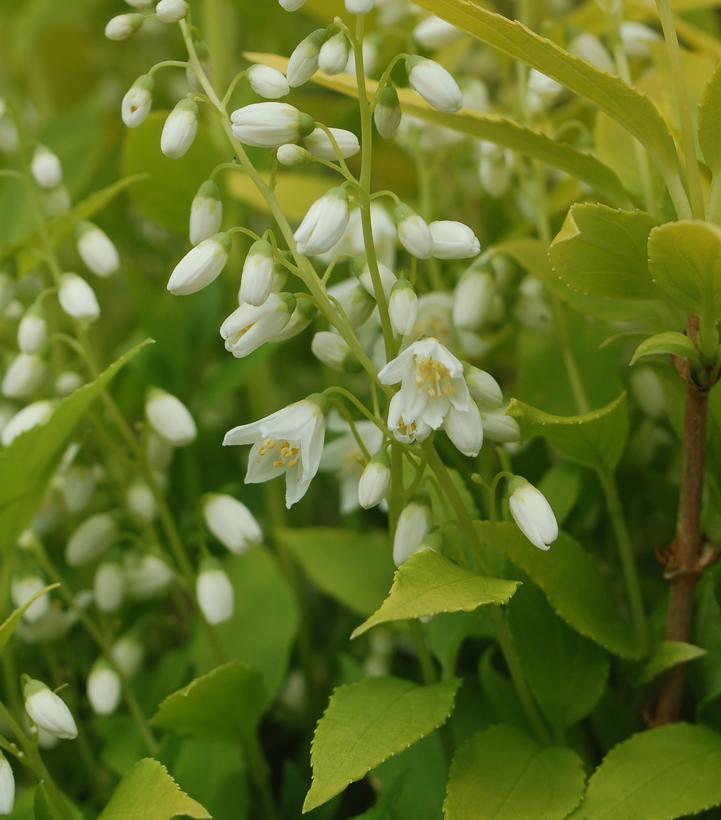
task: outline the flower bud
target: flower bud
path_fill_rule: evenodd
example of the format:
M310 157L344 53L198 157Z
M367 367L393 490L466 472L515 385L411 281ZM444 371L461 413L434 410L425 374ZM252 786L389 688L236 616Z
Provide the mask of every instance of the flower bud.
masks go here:
M15 782L12 768L2 752L0 750L0 815L11 815L13 812L15 793Z
M439 259L459 259L472 257L480 254L480 243L472 230L461 222L443 220L432 222L429 226L433 241L432 255Z
M156 17L162 22L170 24L178 22L186 17L188 9L187 3L183 0L159 0L155 8Z
M130 128L135 128L142 124L145 120L152 107L152 95L154 84L152 76L146 74L138 78L124 96L121 105L121 116L125 125Z
M97 276L106 277L114 273L118 270L120 263L116 248L105 232L92 223L84 222L77 228L77 245L78 251L85 265Z
M329 35L326 29L318 29L310 34L296 46L289 59L287 69L287 77L290 88L295 88L305 84L315 73L318 69L320 48Z
M273 249L265 239L259 239L253 243L245 259L241 276L241 283L239 293L239 303L245 302L255 306L261 306L270 295L274 271Z
M277 99L286 96L289 92L289 85L287 79L284 74L278 70L266 65L257 64L250 66L247 70L247 77L251 87L255 93L264 98L269 99Z
M540 112L557 98L563 92L563 86L559 83L536 69L531 69L528 75L527 86L527 104L530 110L535 113Z
M125 584L125 575L123 567L115 561L108 561L101 564L96 570L93 581L93 592L96 605L101 612L114 612L119 609L123 601Z
M173 159L178 159L185 155L192 145L197 131L197 104L189 97L178 102L166 120L161 135L161 150L164 155Z
M511 167L507 161L505 152L497 146L492 146L492 150L482 147L481 156L478 167L480 180L484 189L491 197L498 198L505 194L510 184L511 178Z
M42 384L46 371L46 365L43 359L36 354L19 353L12 361L5 373L2 382L2 394L8 398L19 399L26 398L34 393Z
M117 709L122 692L120 679L116 671L109 666L106 661L100 660L94 664L88 676L87 685L87 696L93 711L99 715L110 715Z
M157 512L157 507L155 497L149 485L143 482L137 481L128 487L126 494L126 502L129 510L138 518L144 521L149 522L155 519Z
M208 239L220 231L223 213L223 207L219 188L215 181L208 178L199 188L193 200L191 207L189 226L189 239L192 245L197 245L204 240Z
M222 232L202 241L185 255L174 268L167 285L168 291L175 295L190 295L201 290L213 282L219 275L227 263L231 242L229 234Z
M120 41L127 39L131 36L139 29L143 22L143 15L135 13L125 13L114 17L109 20L105 28L105 35L109 40Z
M387 454L385 448L381 448L372 458L363 470L358 483L358 503L365 509L369 509L379 504L385 497L390 484L391 474Z
M521 431L517 421L512 417L507 415L501 411L488 411L481 414L483 427L486 437L490 440L497 443L515 443L521 440Z
M288 103L264 102L248 105L236 110L231 114L232 132L241 143L255 147L276 148L286 143L294 143L312 131L315 126L313 119Z
M493 306L495 288L492 276L486 271L475 270L471 268L463 274L454 291L453 304L453 322L456 327L468 330L476 330L486 322Z
M62 180L62 168L57 155L44 146L38 145L33 155L31 162L31 172L34 179L38 186L43 189L48 190L55 188L59 185Z
M51 416L54 409L54 402L47 400L41 400L27 405L15 414L3 427L0 436L3 446L7 447L19 436L35 427L46 423Z
M315 157L327 160L337 160L336 145L342 158L348 158L360 152L360 144L355 134L345 129L332 128L328 129L333 136L336 146L334 146L325 130L319 127L313 130L303 141L304 147Z
M103 553L113 542L118 537L117 527L112 516L107 513L100 513L92 516L80 524L71 535L66 545L65 556L66 563L70 566L80 566L93 560Z
M176 397L165 391L158 388L151 388L148 392L145 405L145 412L148 423L155 432L175 447L181 447L189 444L194 441L197 435L196 425L190 413L183 403Z
M586 61L599 70L608 73L613 74L615 70L614 62L611 56L605 47L598 38L591 34L585 32L576 36L568 45L568 51L572 54Z
M225 341L225 348L237 358L245 357L266 343L275 339L288 323L295 307L295 299L292 294L284 293L279 294L271 293L261 306L244 303L226 318L220 328L220 335Z
M393 214L397 227L399 240L405 249L412 255L421 259L426 259L431 256L433 249L433 238L428 224L406 204L398 204L395 209Z
M301 8L304 4L306 0L279 0L280 6L285 10L289 12L293 12Z
M443 428L454 446L464 455L471 457L477 456L483 444L484 430L479 409L474 403L468 409L460 410L452 405L447 412L443 424Z
M346 36L343 32L339 31L325 41L320 49L318 61L320 69L327 74L334 75L343 72L348 61L350 53L350 46Z
M54 388L56 394L60 396L66 396L78 389L84 383L81 375L74 371L63 371L56 377Z
M541 492L525 479L519 476L514 476L509 482L509 506L513 519L519 528L532 544L542 550L548 550L551 543L555 541L558 536L558 525L551 506Z
M310 297L304 294L298 294L295 299L295 306L286 325L269 340L275 342L285 341L297 335L307 328L310 323L319 311Z
M348 198L344 189L339 186L330 190L322 197L312 204L294 235L298 251L303 254L310 256L315 256L327 252L341 239L349 222L349 211Z
M425 49L432 51L443 48L451 44L461 37L463 32L452 24L434 15L426 18L417 25L412 32L415 40Z
M477 402L482 409L491 410L495 410L501 407L503 403L503 398L501 389L496 380L489 373L467 364L464 369L464 376L472 398Z
M312 160L311 154L304 147L291 143L280 145L277 150L276 155L279 164L289 167L295 167L309 164Z
M208 494L205 499L203 505L203 513L206 524L215 537L231 552L241 554L262 541L262 532L256 520L248 508L241 502L231 496L224 494Z
M218 562L213 559L205 559L202 563L196 582L196 595L199 607L207 622L211 624L218 624L229 620L232 616L234 609L234 590L228 577Z
M311 350L318 360L330 368L342 372L347 369L347 363L353 360L352 354L350 348L345 340L337 333L329 331L321 331L314 334L311 344Z
M422 97L433 107L442 112L453 113L459 110L463 104L463 95L457 83L450 73L437 62L410 54L405 60L409 81L416 92Z
M23 693L25 709L31 720L39 727L55 737L63 739L74 739L77 735L77 727L69 709L63 700L42 682L23 674Z
M173 572L163 560L152 554L147 554L139 558L135 556L130 556L126 565L125 578L125 588L127 597L133 600L147 600L165 592L173 579Z
M397 524L393 546L393 559L396 566L400 566L418 550L430 530L432 522L431 511L426 499L420 497L406 505L400 514Z
M366 257L362 254L354 260L354 269L362 286L371 297L375 298L375 290L371 273ZM383 291L387 299L390 298L392 290L398 279L391 269L379 261L377 265Z
M58 299L61 307L65 313L80 322L87 323L95 321L100 315L100 308L94 292L90 285L81 277L73 273L61 274Z
M13 604L19 608L26 604L46 586L45 580L36 575L24 575L12 577L10 592ZM45 594L32 603L23 614L24 619L29 623L36 622L48 613L50 605L49 596Z
M142 645L132 636L127 635L118 639L113 645L111 649L111 654L115 663L126 678L132 678L139 670L143 660L144 652Z
M387 85L379 92L378 102L374 111L374 121L377 129L380 136L386 139L390 139L395 136L401 121L401 114L402 114L397 92L393 85Z
M373 8L375 4L375 0L345 0L345 6L347 11L352 14L357 14L357 15L369 13Z
M45 346L48 336L47 323L41 313L36 308L31 308L24 315L19 324L17 334L17 339L18 347L22 353L29 354L37 353Z
M352 327L359 327L369 318L375 307L375 303L361 284L351 278L341 282L329 288L328 293L333 299L337 300L347 315Z
M418 301L416 293L408 280L402 275L393 287L389 301L389 316L394 333L404 336L412 332L418 318Z

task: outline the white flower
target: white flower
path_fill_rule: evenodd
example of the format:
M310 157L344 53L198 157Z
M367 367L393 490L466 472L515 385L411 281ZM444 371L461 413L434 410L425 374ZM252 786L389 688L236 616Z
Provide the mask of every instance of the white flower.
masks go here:
M527 104L530 111L537 114L555 100L563 92L563 86L559 83L536 69L533 69L529 72L527 84Z
M262 532L258 523L246 505L231 496L224 494L208 494L205 499L203 505L203 513L206 524L215 537L231 552L241 554L262 541Z
M299 252L310 256L314 256L326 252L340 240L348 224L349 216L349 210L347 194L343 188L337 187L330 190L322 197L314 202L310 207L294 236Z
M152 94L154 83L152 76L147 74L139 77L126 93L123 98L121 105L121 116L125 125L130 128L135 128L142 124L145 120L152 107Z
M247 303L241 305L225 319L220 328L220 335L225 341L225 348L237 358L241 358L250 354L264 344L275 339L288 323L295 306L295 301L293 295L271 293L263 304L258 306Z
M260 306L268 299L271 289L275 267L273 257L273 250L270 244L264 239L259 239L253 243L249 250L244 262L239 293L239 302L246 302L251 305Z
M279 0L280 5L285 11L293 12L301 8L304 4L306 0Z
M105 28L105 36L109 39L116 41L121 41L127 39L139 29L143 21L142 15L135 13L127 13L115 16L109 20Z
M62 179L62 168L57 155L44 146L39 145L34 152L31 162L31 172L34 179L39 187L48 190L55 188L59 185Z
M92 469L84 466L74 465L69 468L62 478L60 487L65 505L70 512L78 512L86 506L91 497L96 485L96 477Z
M206 559L201 567L196 583L196 595L199 607L208 623L217 624L227 621L231 618L234 610L234 591L231 583L227 575L216 561L212 559Z
M404 402L400 391L391 398L388 410L388 426L398 441L408 444L425 440L432 433L432 428L422 419L412 419L404 414Z
M202 241L188 252L176 265L167 284L167 290L175 295L189 295L197 292L213 282L219 275L227 262L230 245L230 236L226 233L218 233L213 236Z
M321 331L314 334L311 344L311 351L316 358L328 367L341 372L345 370L347 362L351 354L348 344L338 333L330 331Z
M276 154L277 160L281 165L291 167L300 166L308 164L313 160L310 154L304 147L292 143L288 143L278 147Z
M0 750L0 815L11 815L13 812L15 793L15 782L12 768Z
M65 273L61 275L58 299L61 307L66 314L81 322L88 323L95 321L100 315L100 308L95 293L89 284L81 277L73 273Z
M65 552L65 560L69 566L79 566L93 560L103 553L116 539L118 534L117 526L112 516L107 513L100 513L92 516L80 524L73 532L67 542Z
M157 506L154 494L149 485L143 482L137 481L129 486L126 492L126 502L129 510L141 520L149 522L155 519L157 512Z
M113 561L109 561L101 564L96 570L93 581L93 592L96 605L101 612L116 612L120 607L124 598L125 578L124 568L119 564Z
M572 39L568 46L568 51L578 57L586 61L599 70L611 74L615 72L615 67L613 59L599 39L590 33L583 32Z
M348 61L350 53L350 46L346 36L341 30L324 42L319 51L318 63L321 70L327 74L334 75L343 72Z
M191 244L195 246L204 240L209 239L220 231L223 213L223 207L219 188L213 179L207 179L199 188L192 202L189 223L189 239Z
M454 42L462 36L463 32L454 25L439 17L433 15L426 18L415 27L413 31L413 37L422 47L428 50L437 50L449 45Z
M133 637L128 635L120 638L114 643L111 649L111 654L115 663L126 678L132 678L140 668L143 659L144 651L142 645Z
M162 22L167 23L173 23L178 22L186 16L188 9L187 3L183 0L159 0L155 8L156 17Z
M118 253L114 245L105 232L92 223L84 222L77 228L77 245L78 251L85 265L97 276L106 277L116 272L120 264Z
M404 336L412 332L417 320L418 312L418 298L411 284L405 277L401 277L393 287L389 301L389 316L394 333Z
M649 47L651 43L659 42L660 38L658 32L641 23L630 21L621 23L620 30L620 35L623 47L626 52L631 58L644 59L649 57L651 53Z
M440 111L451 113L458 111L463 106L463 95L457 83L450 73L437 62L424 58L412 55L406 57L405 62L410 83L416 92L421 96L433 107Z
M258 421L232 428L225 436L223 445L237 445L252 444L245 483L263 482L284 474L286 478L286 506L289 508L304 496L319 467L325 434L324 408L326 401L324 396L316 394L307 399L297 402Z
M70 711L64 701L43 683L23 675L23 691L26 713L36 725L55 737L67 739L74 739L77 735L77 727Z
M469 227L460 222L443 220L432 222L429 226L433 241L432 255L439 259L458 259L476 256L480 251L480 242Z
M320 466L321 471L336 473L340 484L340 509L343 514L350 513L359 506L359 484L366 462L366 458L348 424L333 413L329 419L329 429L342 434L325 445ZM359 421L354 423L356 432L368 452L374 452L380 447L383 437L382 433L375 424L369 421Z
M402 114L397 92L393 85L386 85L380 92L378 96L378 102L374 110L374 121L379 134L386 139L390 139L395 136L401 121Z
M136 555L126 556L125 579L126 593L129 598L137 600L146 600L164 592L170 584L173 578L173 573L165 562L153 554L146 554L140 558Z
M68 395L83 385L83 378L76 371L62 371L57 377L55 381L55 391L57 395L62 396Z
M253 91L260 96L269 99L277 99L286 96L289 92L289 85L286 77L279 70L265 65L257 64L250 66L247 70L247 77Z
M319 54L320 48L327 38L328 34L325 29L317 29L298 44L290 56L287 67L287 77L290 88L299 87L308 81L317 71L319 64Z
M353 327L358 327L368 320L375 306L374 302L362 285L352 277L330 287L327 291L329 296L338 301Z
M430 530L432 523L431 510L425 500L419 500L408 503L401 512L398 520L393 543L393 560L398 567L411 557L419 548Z
M41 400L27 405L15 414L5 425L2 430L1 439L3 446L9 446L17 437L35 427L46 423L52 414L55 404L49 400Z
M558 525L552 509L548 502L541 492L522 477L514 476L509 483L509 505L514 521L531 543L540 549L547 550L558 536Z
M418 258L425 259L429 258L433 251L433 238L428 225L423 218L406 205L401 204L396 207L394 214L399 239L404 248L412 255Z
M345 0L345 4L346 10L350 13L359 15L369 13L373 8L375 4L375 0Z
M484 324L492 310L495 293L495 285L492 277L488 272L471 269L463 274L454 291L453 304L453 322L456 327L471 330L475 330Z
M496 380L488 373L473 366L467 365L464 373L467 385L473 399L480 405L482 409L491 410L497 410L503 405L503 398L501 389Z
M293 143L312 131L315 126L313 119L288 103L265 102L248 105L231 113L232 133L242 143L256 147L276 148L286 143Z
M146 399L145 408L145 415L152 429L159 435L175 447L181 447L189 444L194 441L197 435L197 428L192 416L186 407L178 398L163 390L156 388L151 388Z
M443 428L451 441L462 454L471 457L478 455L482 446L484 437L484 427L479 409L474 403L466 409L459 410L452 406L446 415L444 421Z
M45 581L37 575L26 575L22 576L13 576L11 583L11 597L14 605L19 608L26 604L46 586ZM32 603L23 614L26 621L33 623L48 613L50 604L49 597L45 594Z
M398 280L393 271L381 262L378 262L378 271L380 278L383 291L387 299L390 298L392 291ZM363 266L358 277L361 284L365 290L371 297L375 298L375 290L369 265L363 256L359 258L363 261Z
M93 711L99 715L110 715L117 709L122 691L120 679L116 671L109 667L106 662L101 661L94 664L88 676L87 685L87 696Z
M197 104L190 98L185 98L178 103L166 119L162 130L160 144L162 153L169 158L178 159L185 155L192 145L196 135L198 122L197 115Z
M521 437L520 427L515 419L501 411L495 410L489 411L482 411L481 416L483 428L488 439L498 443L514 443L520 441Z
M327 160L338 160L335 149L326 131L319 127L313 130L303 141L304 147L315 157ZM344 129L334 128L329 128L342 158L348 158L360 152L360 145L357 136L352 132Z
M385 448L376 453L364 469L358 483L358 504L365 509L369 509L379 504L385 497L390 484L391 473Z
M43 359L37 354L19 353L12 361L5 373L2 382L2 394L8 398L20 399L26 398L35 392L42 384L46 371L46 365Z

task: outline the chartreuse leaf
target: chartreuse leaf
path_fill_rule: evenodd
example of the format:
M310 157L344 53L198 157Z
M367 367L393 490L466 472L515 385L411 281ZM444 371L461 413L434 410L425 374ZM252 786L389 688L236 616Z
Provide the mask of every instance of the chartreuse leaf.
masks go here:
M697 813L721 804L721 735L704 727L678 723L634 735L611 750L591 777L584 801L571 816L576 820L638 820L645 818L656 820L670 820Z
M237 662L230 662L217 668L170 695L161 703L152 721L153 725L165 730L181 734L236 741L248 738L254 734L261 717L266 698L262 678L258 671Z
M14 547L18 537L34 515L47 486L76 427L93 402L98 397L121 368L137 355L140 350L153 340L146 340L133 348L114 362L92 382L82 387L61 401L47 422L34 428L15 439L10 446L0 452L0 550Z
M303 806L304 813L322 805L383 761L405 749L443 724L452 710L459 682L456 678L426 687L394 677L366 679L350 686L341 686L335 690L322 717L318 723L312 743L311 758L313 780Z
M376 625L390 621L405 620L436 615L442 613L465 611L470 612L483 605L507 603L516 590L519 582L483 577L452 562L434 550L425 549L416 553L397 570L389 593L380 608L351 633L351 638L357 637Z
M506 412L517 419L524 437L544 436L556 448L572 461L600 470L614 470L623 452L628 432L628 418L624 392L614 401L604 407L586 414L574 416L556 416L514 399L510 403Z
M707 654L705 649L685 642L669 641L662 641L655 649L644 667L639 681L644 684L649 683L674 666L694 660Z
M473 736L458 749L452 761L444 806L444 820L518 820L523 817L538 820L563 820L582 798L585 778L581 760L571 749L556 747L542 747L519 730L502 725L489 728Z
M631 366L643 357L662 354L667 354L698 361L698 352L691 340L685 334L675 331L668 331L653 335L639 344L634 353L630 362Z
M13 611L0 626L0 656L12 636L23 615L32 604L38 599L60 586L59 582L47 586L34 595L22 606Z
M328 191L328 180L326 176L282 170L277 173L275 181L274 194L282 210L291 221L300 222L312 203ZM266 201L253 182L245 173L234 173L228 176L227 184L228 192L257 210L268 213L270 209Z
M390 547L385 533L371 531L359 532L330 528L296 528L276 530L275 535L278 541L291 552L313 583L330 596L359 614L367 616L376 610L383 600L393 578L393 565Z
M703 156L709 168L715 173L721 170L721 146L719 142L719 133L721 133L721 64L719 64L713 74L707 85L699 107L699 115L698 136Z
M167 820L179 816L185 816L199 820L211 817L206 809L182 791L161 763L151 758L144 758L131 767L125 774L113 793L109 802L99 816L99 820Z
M628 658L639 658L642 653L627 624L619 614L617 605L604 582L602 573L594 560L577 542L562 532L547 553L540 551L531 544L513 523L479 522L475 526L482 541L495 547L531 578L543 591L555 612L572 628L614 654Z

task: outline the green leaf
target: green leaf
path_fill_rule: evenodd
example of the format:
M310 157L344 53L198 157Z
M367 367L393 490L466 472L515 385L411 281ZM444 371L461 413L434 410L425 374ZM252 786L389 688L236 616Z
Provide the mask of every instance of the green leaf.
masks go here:
M631 632L630 627L619 614L617 605L604 582L602 572L592 557L575 541L566 534L561 533L548 552L543 552L534 547L513 523L475 522L477 531L482 541L494 546L532 579L543 591L555 612L575 630L616 655L627 658L639 658L642 652Z
M323 528L276 529L275 536L285 549L289 550L313 583L324 592L359 614L365 616L375 611L383 600L390 585L394 568L387 534L383 532L355 532L343 529Z
M236 662L230 662L217 668L170 695L162 702L151 722L157 727L175 733L216 739L239 740L249 738L254 734L261 717L266 698L261 676L258 671Z
M33 804L34 820L83 820L83 814L56 785L49 786L46 782L42 781L35 788Z
M443 724L452 710L456 692L460 682L453 679L429 686L422 686L398 678L387 677L366 679L353 685L337 687L316 729L312 745L311 757L313 779L303 807L304 813L322 805L383 761L405 749Z
M558 462L550 467L538 484L538 488L548 500L553 510L559 525L563 523L575 506L580 490L581 472L577 466L566 462Z
M707 654L705 649L685 642L669 641L662 641L655 649L643 669L640 679L640 683L645 684L649 683L674 666L699 658Z
M650 270L657 288L669 305L691 313L711 316L714 321L721 317L721 229L709 223L695 220L686 220L665 224L652 230L648 244L648 251Z
M699 117L698 136L703 156L708 166L714 174L721 170L721 146L719 142L719 133L721 133L721 64L719 64L708 82L699 107Z
M628 416L626 406L626 396L624 392L614 401L604 407L586 414L574 416L556 416L514 399L510 403L506 412L516 418L525 437L542 436L570 460L600 470L614 470L623 452L628 434Z
M454 756L450 771L444 810L444 820L517 820L522 817L537 820L563 820L582 798L585 777L581 761L571 749L555 747L542 747L518 730L505 726L495 726L476 734L462 745Z
M452 612L470 612L482 605L507 603L516 590L518 582L483 577L452 562L434 550L425 549L416 553L397 570L389 593L380 608L351 633L351 638L357 637L376 625L390 621L405 620Z
M717 775L721 769L721 735L704 727L679 723L640 733L621 743L608 753L589 781L585 799L572 816L576 820L639 820L646 817L655 820L674 820L721 804L721 778Z
M199 820L211 817L206 809L182 791L161 763L151 758L144 758L136 763L123 777L113 793L109 802L100 815L98 820L168 820L181 815Z
M60 583L55 583L45 587L34 595L22 606L13 611L0 626L0 656L13 634L23 615L32 604L39 598L47 594L51 591L59 587Z
M699 360L698 353L694 344L685 334L675 331L668 331L653 335L639 344L632 357L630 365L634 364L643 357L662 354L666 354L689 359L695 362Z
M102 392L122 367L137 355L151 340L146 340L133 348L114 362L92 382L85 385L61 401L47 422L32 429L16 438L9 447L0 452L0 551L13 548L20 534L35 514L49 482L78 424L93 402Z

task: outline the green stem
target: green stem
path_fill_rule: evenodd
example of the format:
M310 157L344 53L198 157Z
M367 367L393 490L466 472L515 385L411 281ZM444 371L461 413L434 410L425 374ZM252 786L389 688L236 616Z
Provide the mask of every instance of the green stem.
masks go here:
M269 766L261 746L254 734L247 741L242 743L242 747L246 754L251 779L258 793L266 820L275 820L278 816L270 786Z

